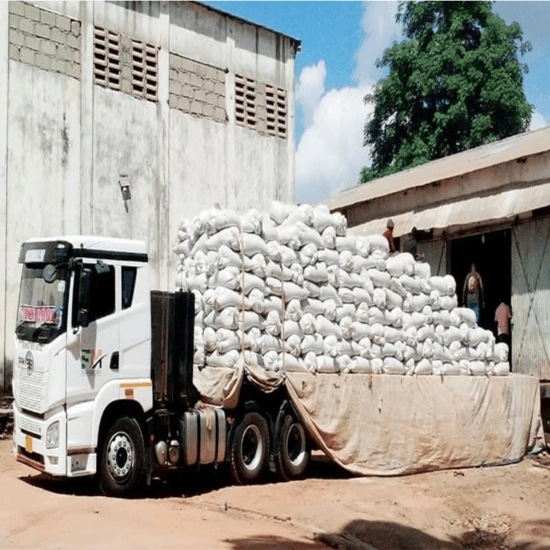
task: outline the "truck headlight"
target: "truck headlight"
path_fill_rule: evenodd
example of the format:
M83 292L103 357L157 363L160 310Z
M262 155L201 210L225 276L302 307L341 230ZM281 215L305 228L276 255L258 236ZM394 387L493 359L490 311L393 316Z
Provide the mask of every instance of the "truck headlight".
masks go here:
M46 434L46 448L49 449L57 448L59 445L59 423L60 422L56 421L48 427Z

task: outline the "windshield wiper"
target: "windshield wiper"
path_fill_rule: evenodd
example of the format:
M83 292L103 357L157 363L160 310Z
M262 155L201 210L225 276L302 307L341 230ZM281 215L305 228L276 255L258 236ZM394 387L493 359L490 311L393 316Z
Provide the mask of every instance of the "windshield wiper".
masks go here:
M50 336L49 332L53 325L43 324L40 325L40 326L35 329L31 336L32 340L36 340L40 341L47 340ZM42 329L48 329L48 331L44 333L46 334L40 334L42 333Z
M17 335L21 335L25 332L28 327L30 322L28 321L22 321L16 328L16 333Z

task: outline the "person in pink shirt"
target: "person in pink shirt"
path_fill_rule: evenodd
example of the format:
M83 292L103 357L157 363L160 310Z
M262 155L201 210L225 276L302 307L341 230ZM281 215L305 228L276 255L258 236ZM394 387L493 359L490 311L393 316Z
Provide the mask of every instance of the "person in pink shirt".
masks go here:
M511 332L512 310L504 301L501 301L495 312L495 319L497 334L497 343L505 342L510 349L511 342Z

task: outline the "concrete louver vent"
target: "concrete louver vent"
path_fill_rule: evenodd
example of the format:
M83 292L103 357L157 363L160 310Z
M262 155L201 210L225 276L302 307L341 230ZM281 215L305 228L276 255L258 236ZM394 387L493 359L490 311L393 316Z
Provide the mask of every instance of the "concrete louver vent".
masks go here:
M105 29L97 26L94 29L94 82L103 86L117 90L121 90L121 73L120 50L120 34Z
M134 95L153 101L157 101L158 77L158 48L150 44L137 40L132 40L132 89Z
M266 119L266 130L269 135L285 138L286 136L286 117L287 113L286 98L286 91L278 87L266 85L266 110L267 114Z
M257 120L256 117L256 83L254 80L241 75L235 75L235 86L236 90L235 99L235 116L237 124L251 128L255 128Z

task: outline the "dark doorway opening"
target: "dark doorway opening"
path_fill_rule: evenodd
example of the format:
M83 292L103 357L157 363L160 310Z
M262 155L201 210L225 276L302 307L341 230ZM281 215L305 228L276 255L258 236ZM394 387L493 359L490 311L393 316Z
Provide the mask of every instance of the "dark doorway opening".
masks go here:
M511 230L507 229L498 231L490 232L450 240L450 272L456 280L459 303L463 307L462 292L465 279L474 261L482 278L484 288L485 306L480 313L479 325L486 329L495 330L494 317L495 311L502 299L510 306L511 294Z

